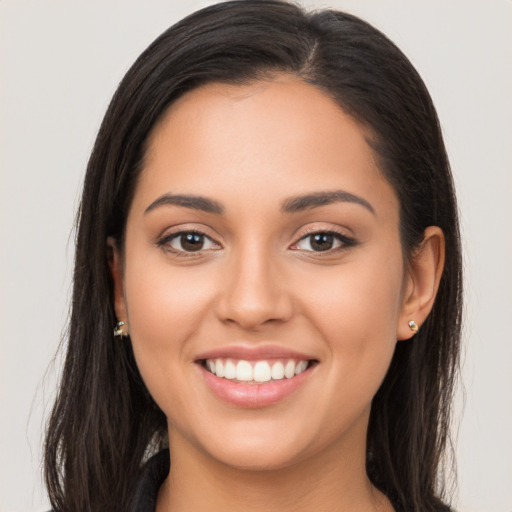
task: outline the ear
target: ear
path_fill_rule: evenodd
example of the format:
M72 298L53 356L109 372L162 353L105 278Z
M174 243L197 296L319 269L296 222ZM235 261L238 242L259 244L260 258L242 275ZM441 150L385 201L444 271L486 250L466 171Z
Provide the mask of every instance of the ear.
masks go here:
M127 330L128 319L127 318L127 309L124 294L123 265L121 252L115 239L109 236L107 240L108 258L108 262L113 282L114 294L114 307L118 321L123 321L126 325L125 330Z
M414 321L420 329L423 323L432 309L439 285L444 266L445 254L445 241L443 231L438 226L430 226L425 230L423 240L420 246L413 254L407 272L402 306L397 327L397 340L403 340L410 339L415 333L409 326L409 321Z

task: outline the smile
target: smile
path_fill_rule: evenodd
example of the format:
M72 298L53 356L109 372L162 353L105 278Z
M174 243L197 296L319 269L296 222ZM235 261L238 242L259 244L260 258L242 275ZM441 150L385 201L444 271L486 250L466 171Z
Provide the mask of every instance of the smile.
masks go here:
M209 372L218 377L241 383L250 383L259 384L286 379L290 379L304 372L310 366L310 361L306 360L254 360L250 361L241 359L242 360L216 358L218 359L208 359L204 361L204 366Z
M286 399L300 390L313 377L319 365L319 361L297 353L277 349L261 350L231 349L203 355L195 361L201 377L213 395L222 401L236 407L253 409L267 407Z

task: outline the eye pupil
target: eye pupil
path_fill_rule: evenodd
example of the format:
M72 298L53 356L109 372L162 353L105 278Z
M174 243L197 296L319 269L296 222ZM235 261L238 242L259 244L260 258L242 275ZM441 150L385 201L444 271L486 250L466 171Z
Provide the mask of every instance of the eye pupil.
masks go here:
M198 251L202 249L204 245L204 236L200 234L196 233L186 233L181 235L180 239L181 245L184 250L193 252L194 251Z
M334 236L330 234L326 233L318 233L311 236L310 244L312 249L316 251L325 251L331 249L333 246L334 240Z

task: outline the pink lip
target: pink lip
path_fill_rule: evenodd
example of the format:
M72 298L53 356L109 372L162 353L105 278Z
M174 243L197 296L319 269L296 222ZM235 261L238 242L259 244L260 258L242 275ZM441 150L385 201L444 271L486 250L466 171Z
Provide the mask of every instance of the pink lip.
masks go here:
M247 384L234 382L224 378L219 378L211 373L203 367L199 366L203 377L210 388L220 399L236 406L248 408L259 408L268 406L280 401L295 391L305 383L311 373L311 368L290 379L284 379L261 384Z
M282 400L300 388L311 375L317 365L311 366L303 372L289 379L284 379L255 384L249 384L232 381L228 379L218 377L207 370L204 366L204 361L210 359L238 359L250 361L257 360L271 360L275 359L290 360L317 360L313 356L274 345L265 345L260 343L256 346L237 345L216 349L199 354L195 359L196 365L202 377L212 392L220 399L237 407L252 408L259 408L269 406Z
M276 380L258 384L249 384L236 382L223 378L218 377L210 372L200 364L197 365L202 377L210 389L217 397L223 401L238 407L249 408L262 408L277 403L293 393L306 383L307 379L310 377L316 366L310 367L298 375L289 379Z
M221 348L213 350L200 354L196 357L196 361L221 358L222 359L241 359L249 361L253 360L272 359L280 359L311 360L316 357L288 349L273 345L260 345L254 347L250 346L240 346L242 345Z

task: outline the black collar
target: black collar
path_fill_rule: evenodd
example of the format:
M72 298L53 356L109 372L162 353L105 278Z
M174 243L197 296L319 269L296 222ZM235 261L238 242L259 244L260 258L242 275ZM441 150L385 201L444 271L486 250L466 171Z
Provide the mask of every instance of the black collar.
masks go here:
M135 495L130 508L130 512L154 512L156 508L157 497L161 486L169 473L170 465L169 449L161 451L150 458L144 466L139 477L136 487Z

